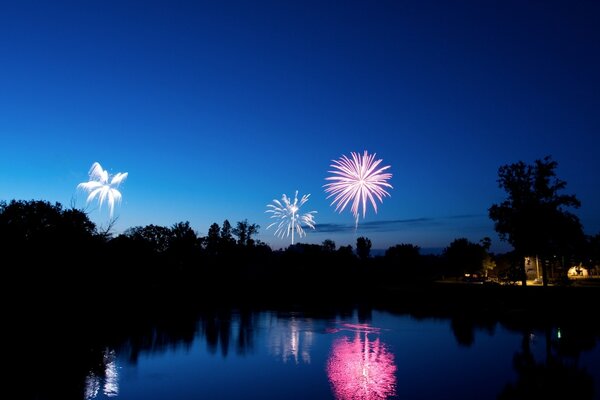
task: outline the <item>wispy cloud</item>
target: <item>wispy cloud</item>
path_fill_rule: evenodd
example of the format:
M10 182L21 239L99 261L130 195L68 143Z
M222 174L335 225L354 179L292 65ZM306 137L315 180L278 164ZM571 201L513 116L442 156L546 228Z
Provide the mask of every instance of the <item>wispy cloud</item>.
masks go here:
M373 232L386 232L402 230L407 228L441 226L448 223L449 220L481 218L484 214L466 214L464 215L457 215L445 217L424 217L409 219L386 220L361 222L358 230ZM326 223L321 223L316 225L316 232L325 233L341 233L354 231L356 225L352 224Z

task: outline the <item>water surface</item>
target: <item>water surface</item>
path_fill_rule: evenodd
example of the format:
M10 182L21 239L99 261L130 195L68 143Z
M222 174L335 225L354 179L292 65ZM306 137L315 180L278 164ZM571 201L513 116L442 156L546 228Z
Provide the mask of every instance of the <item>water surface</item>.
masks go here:
M87 370L84 377L82 399L344 399L478 399L519 398L547 393L568 395L572 398L599 398L600 354L596 341L570 327L550 326L541 328L509 327L494 321L477 322L469 319L423 318L377 310L348 310L321 315L303 312L219 310L203 313L195 319L181 324L176 321L150 327L105 347L92 349L98 361Z

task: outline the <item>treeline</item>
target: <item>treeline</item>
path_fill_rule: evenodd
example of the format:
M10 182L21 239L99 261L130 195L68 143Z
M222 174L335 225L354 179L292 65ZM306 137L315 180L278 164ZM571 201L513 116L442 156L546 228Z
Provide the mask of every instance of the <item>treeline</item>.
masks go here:
M83 211L44 201L14 201L0 203L0 247L2 267L10 285L26 292L50 294L57 291L97 296L111 293L158 296L210 293L288 294L300 291L318 290L339 293L358 287L375 289L379 286L425 283L442 278L472 276L498 276L504 279L517 280L521 261L510 254L494 255L489 252L491 242L488 237L475 244L464 238L455 239L440 255L422 255L418 246L411 244L398 244L387 249L384 256L371 257L371 241L365 237L358 238L355 246L338 246L331 240L325 240L321 245L300 243L275 251L255 237L261 227L245 220L232 224L227 220L211 225L206 236L199 236L186 221L168 227L152 225L131 228L117 236L99 230ZM581 254L572 256L592 265L599 264L599 235L588 238ZM511 270L517 275L511 279Z

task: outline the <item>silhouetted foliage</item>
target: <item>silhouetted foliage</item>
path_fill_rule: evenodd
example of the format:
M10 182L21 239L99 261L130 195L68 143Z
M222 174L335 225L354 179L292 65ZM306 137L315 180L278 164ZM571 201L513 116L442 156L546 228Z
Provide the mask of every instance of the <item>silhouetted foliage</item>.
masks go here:
M334 252L336 249L336 245L334 241L329 239L327 239L322 242L322 247L324 251L330 253L330 252Z
M259 225L255 224L251 224L245 219L242 221L238 221L236 227L232 230L232 234L238 238L238 244L242 246L252 246L256 243L252 237L258 233Z
M213 223L209 228L206 238L204 240L204 246L206 251L209 256L214 256L218 254L220 245L220 228L217 223Z
M227 254L231 252L235 246L236 242L233 236L233 230L231 225L229 221L225 219L222 225L220 233L220 242L219 249L222 254Z
M445 247L443 254L447 269L447 273L452 276L463 276L466 274L484 274L484 261L488 256L487 252L482 245L470 242L467 238L460 238L454 240L446 249Z
M367 260L365 259L369 258L372 245L371 240L365 237L361 237L363 236L357 238L356 245L357 256L362 260Z
M420 260L420 250L419 246L414 245L410 244L397 244L399 245L392 246L387 249L385 253L385 257L391 260L400 265L408 267L418 265Z
M0 202L0 253L5 260L12 260L5 272L14 278L11 282L24 290L50 290L51 286L77 288L77 284L85 280L101 264L103 254L100 250L104 240L96 235L95 224L90 221L85 213L76 209L63 209L60 203L51 204L45 201L18 201L14 200L9 203ZM70 278L71 285L65 278Z
M429 275L429 271L425 269L419 246L408 244L398 244L388 248L385 253L385 260L391 271L392 276L395 281L411 281L422 278Z
M151 252L160 254L166 252L170 245L171 233L169 228L151 224L144 227L133 227L126 230L124 235L139 243L144 243Z
M548 156L541 160L536 160L534 165L527 165L522 161L500 167L498 173L498 186L506 191L508 197L502 203L492 205L489 210L489 215L495 224L495 229L502 240L507 240L521 257L538 255L544 257L550 257L554 255L571 256L583 242L583 231L578 218L566 210L567 207L578 208L581 202L573 195L566 195L558 193L566 187L566 182L557 178L555 170L558 164ZM542 268L544 285L547 285L547 272L545 266ZM522 282L526 284L525 272L523 265Z
M340 246L337 251L337 253L343 256L343 257L350 258L354 257L352 245L347 245L345 246Z

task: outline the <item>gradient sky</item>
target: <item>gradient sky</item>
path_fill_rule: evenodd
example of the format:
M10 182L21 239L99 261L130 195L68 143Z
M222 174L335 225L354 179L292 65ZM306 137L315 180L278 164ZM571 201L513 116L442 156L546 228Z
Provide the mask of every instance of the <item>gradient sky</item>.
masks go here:
M506 197L497 184L499 166L519 161L530 163L549 154L558 162L557 175L568 183L564 193L575 194L583 204L576 212L587 234L600 233L600 2L594 1L214 1L23 1L1 2L0 8L0 200L39 199L86 208L86 195L75 187L86 180L92 163L97 161L111 173L128 172L130 176L121 187L124 202L116 208L116 234L132 226L165 225L187 220L203 236L212 222L248 220L261 226L259 238L277 249L290 243L274 238L265 206L283 194L312 194L302 211L316 211L317 228L300 241L315 244L329 238L338 245L355 244L357 236L368 236L376 249L407 242L425 248L444 248L460 236L476 242L485 236L492 238L492 251L507 250L494 231L487 209ZM391 166L393 188L375 215L371 207L355 232L351 211L336 214L323 190L332 159L367 150ZM107 208L98 210L95 203L87 207L91 220L102 226L108 222Z

